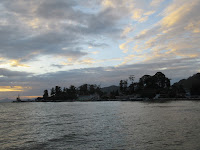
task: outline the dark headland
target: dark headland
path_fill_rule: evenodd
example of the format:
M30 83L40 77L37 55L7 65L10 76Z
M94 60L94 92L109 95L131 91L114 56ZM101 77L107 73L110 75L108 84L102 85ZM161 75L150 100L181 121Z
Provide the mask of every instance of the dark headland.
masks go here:
M154 76L149 75L145 75L140 78L138 82L134 82L134 75L130 75L127 79L119 81L119 86L111 86L102 88L98 85L92 84L84 84L78 87L72 85L67 88L66 87L62 88L60 86L56 86L52 88L48 91L47 89L43 91L43 96L31 101L22 101L18 96L15 102L70 102L79 101L83 102L92 101L150 101L154 102L174 100L200 100L200 73L195 74L187 79L183 79L178 82L171 85L170 79L165 76L162 72L157 72Z

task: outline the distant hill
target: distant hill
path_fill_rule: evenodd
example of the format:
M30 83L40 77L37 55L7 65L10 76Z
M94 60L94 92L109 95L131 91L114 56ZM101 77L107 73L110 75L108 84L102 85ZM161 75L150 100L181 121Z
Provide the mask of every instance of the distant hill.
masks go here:
M119 86L112 85L112 86L101 88L102 92L106 92L109 93L113 91L117 91L118 90L119 92Z
M176 83L173 84L175 85L182 85L184 88L189 89L193 86L191 85L200 85L200 73L196 73L198 74L195 74L187 79L183 79Z

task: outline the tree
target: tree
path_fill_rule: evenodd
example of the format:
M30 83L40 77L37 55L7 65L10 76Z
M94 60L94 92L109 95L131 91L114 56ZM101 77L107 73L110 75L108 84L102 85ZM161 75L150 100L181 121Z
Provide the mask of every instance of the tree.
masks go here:
M80 86L79 89L79 94L82 95L88 95L89 93L88 88L88 84L84 84Z
M135 91L135 84L133 83L132 82L129 86L129 94L133 94Z
M167 78L165 76L162 72L157 72L154 76L146 75L142 76L139 81L139 84L142 89L151 88L158 89L162 89L169 88L170 86L170 80Z
M49 95L48 94L48 90L44 90L43 99L46 100L48 99Z
M91 94L95 94L96 89L96 85L89 85L89 93Z
M99 93L100 98L103 94L103 93L99 84L96 88L96 90L95 90L98 95Z
M142 89L146 88L144 87L149 87L150 88L151 87L152 89L153 85L153 80L152 76L148 75L146 75L142 76L139 80L139 83Z
M127 92L127 84L128 84L127 80L121 80L119 84L120 88L120 91L124 94L128 93Z
M186 91L184 89L182 85L174 84L173 84L170 89L169 92L169 97L174 98L185 97L185 95Z
M51 97L54 97L55 95L55 89L53 87L51 90Z
M67 92L67 88L64 87L63 89L63 93L66 93Z
M129 94L133 94L135 90L134 82L133 82L135 78L135 76L134 75L130 75L129 78L129 79L131 82L131 84L129 86Z
M57 97L61 96L61 92L62 93L61 87L57 86L55 88L55 96Z
M200 95L200 84L193 84L190 90L192 96L193 95Z
M119 87L120 85L120 91L123 92L123 80L120 80Z
M115 96L119 96L119 92L118 90L115 92Z
M170 86L170 80L166 77L165 76L162 72L157 72L156 74L152 76L148 75L146 75L142 76L139 80L139 83L137 85L136 91L142 95L143 97L147 97L151 98L155 96L155 95L159 93L163 93L167 94Z
M69 96L68 95L68 89L64 87L63 90L62 94L62 98L63 100L67 100Z
M68 90L69 96L68 94L69 97L68 98L72 100L77 98L77 96L76 87L72 85L71 85L69 89Z
M155 83L157 87L158 88L162 88L162 89L170 87L170 80L167 78L165 76L162 72L157 72L153 77L155 81Z
M129 79L133 84L133 82L135 78L135 76L134 75L130 75L129 78Z

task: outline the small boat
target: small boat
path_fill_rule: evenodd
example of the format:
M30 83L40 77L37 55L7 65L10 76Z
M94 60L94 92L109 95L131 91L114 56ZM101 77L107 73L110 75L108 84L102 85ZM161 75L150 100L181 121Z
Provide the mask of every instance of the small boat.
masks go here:
M19 94L18 97L17 96L16 101L13 101L13 103L17 103L26 102L36 102L32 100L21 100Z
M17 102L21 102L21 100L19 95L18 93L18 97L16 99Z
M12 102L23 102L20 98L19 93L18 96L16 99L17 100Z

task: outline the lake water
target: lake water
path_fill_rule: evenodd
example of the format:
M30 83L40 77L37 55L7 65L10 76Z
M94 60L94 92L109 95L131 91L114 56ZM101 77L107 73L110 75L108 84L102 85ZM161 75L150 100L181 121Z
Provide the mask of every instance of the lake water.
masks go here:
M90 150L103 149L148 150L200 150L200 102L190 101L173 101L175 102L157 103L131 102L72 102L50 103L0 103L0 149L3 150L17 149L21 150L25 149L32 150L40 150L44 149L49 150L61 149L84 150Z

